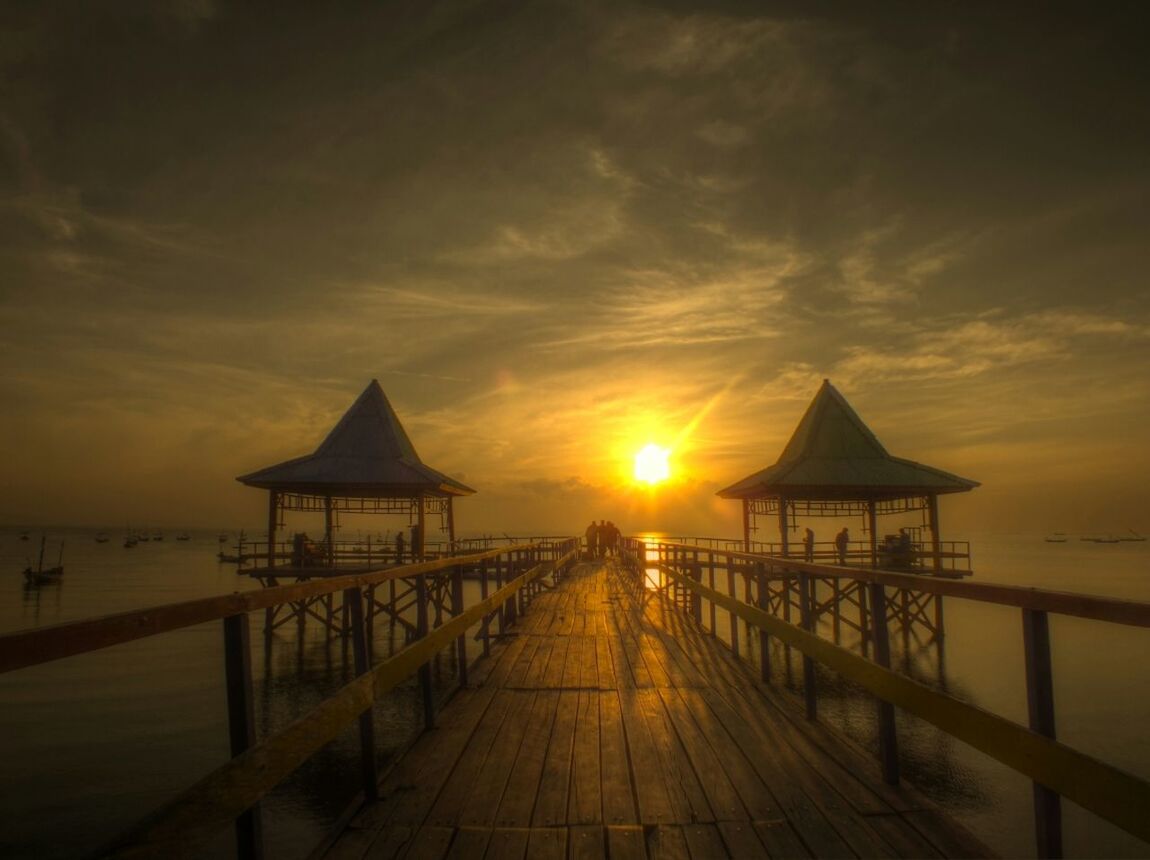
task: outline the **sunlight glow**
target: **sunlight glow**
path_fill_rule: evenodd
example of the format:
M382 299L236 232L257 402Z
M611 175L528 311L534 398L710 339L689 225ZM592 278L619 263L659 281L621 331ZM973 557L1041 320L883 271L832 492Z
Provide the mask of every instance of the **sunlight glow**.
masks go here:
M661 447L652 443L645 446L635 455L634 470L634 477L638 481L653 485L666 480L670 477L670 469L668 459L671 453L669 449Z

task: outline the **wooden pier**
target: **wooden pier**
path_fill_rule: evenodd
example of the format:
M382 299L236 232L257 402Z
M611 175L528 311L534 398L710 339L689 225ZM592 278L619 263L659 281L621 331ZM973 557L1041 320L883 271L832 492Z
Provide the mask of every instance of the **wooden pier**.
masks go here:
M646 589L635 570L611 560L604 564L579 564L557 589L539 595L513 636L501 643L441 716L438 728L425 734L382 781L379 800L366 805L323 856L329 858L452 857L920 857L989 856L988 849L908 788L885 785L877 764L801 715L755 676L751 669L656 592Z

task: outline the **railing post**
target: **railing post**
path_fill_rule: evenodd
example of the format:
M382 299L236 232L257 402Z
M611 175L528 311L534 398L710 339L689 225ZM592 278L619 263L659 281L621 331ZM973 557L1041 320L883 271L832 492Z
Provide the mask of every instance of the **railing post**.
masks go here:
M803 683L806 715L807 719L813 721L817 720L817 691L814 664L814 659L803 653L802 659L803 671ZM800 618L801 626L809 633L815 633L812 603L812 580L806 573L799 573L798 578L800 594Z
M488 657L490 653L489 636L490 638L490 625L493 619L494 613L489 613L484 617L482 630L483 636L483 653L484 657ZM489 593L489 577L487 564L487 560L482 561L480 585L481 591L481 600L486 600Z
M357 677L369 672L371 667L370 643L368 639L364 607L364 594L357 586L343 590L343 604L349 608L355 673ZM361 749L361 768L365 800L371 802L378 800L378 775L373 716L373 708L370 707L359 716L359 726Z
M464 609L462 570L461 566L454 566L452 570L452 615L457 616L463 613ZM466 636L466 632L460 634L457 640L458 668L458 681L460 687L466 687L468 682L468 674Z
M770 676L769 635L765 629L760 629L759 636L760 664L760 677L763 682L769 684ZM757 606L763 611L769 613L769 593L767 585L767 578L764 564L760 561L757 565Z
M738 625L738 615L733 611L729 611L729 617L731 648L732 653L737 657L739 656ZM733 563L728 563L728 575L727 592L729 597L737 598L737 592L735 578L735 571Z
M1032 731L1049 738L1056 739L1048 614L1044 611L1023 608L1023 625L1029 726ZM1041 858L1059 858L1063 857L1060 795L1035 781L1033 788L1037 856Z
M425 730L432 730L435 726L434 699L433 693L431 664L429 660L420 666L418 673L423 705ZM429 632L428 609L428 590L425 574L418 574L416 578L417 602L417 623L416 636L417 640L426 637Z
M895 786L899 781L899 766L894 706L890 703L878 698L879 757L884 781ZM882 583L870 583L870 628L874 645L874 659L877 664L885 668L890 668L890 645L887 618L887 608L885 591Z
M237 757L256 743L250 647L250 631L248 615L242 613L224 618L225 670L230 747L231 757ZM263 857L262 816L260 806L256 804L240 815L235 822L237 856L242 860L259 860Z
M709 600L710 634L713 638L716 634L716 605L713 600ZM708 573L709 574L708 583L711 590L715 590L715 557L712 553L709 558Z

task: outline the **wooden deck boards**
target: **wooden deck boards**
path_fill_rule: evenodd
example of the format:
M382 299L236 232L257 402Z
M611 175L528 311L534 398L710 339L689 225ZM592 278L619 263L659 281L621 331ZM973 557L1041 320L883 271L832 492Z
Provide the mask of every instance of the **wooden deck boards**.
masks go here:
M382 780L380 801L363 809L328 852L330 858L452 857L657 858L736 857L914 857L985 856L986 848L907 789L882 785L875 765L824 727L808 724L759 682L754 671L658 596L636 593L626 576L610 566L581 565L557 588L536 597L513 636L506 637L472 675L472 687L459 693L440 716L438 729L423 735Z

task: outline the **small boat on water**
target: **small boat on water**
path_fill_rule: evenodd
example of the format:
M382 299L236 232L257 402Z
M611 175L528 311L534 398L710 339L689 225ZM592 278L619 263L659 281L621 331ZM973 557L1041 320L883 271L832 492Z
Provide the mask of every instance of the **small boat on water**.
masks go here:
M177 535L176 538L177 541L189 541L191 536L188 533L184 532Z
M123 546L126 548L135 548L138 543L138 538L132 535L126 535Z
M1140 534L1131 529L1127 529L1130 533L1131 537L1122 537L1118 539L1123 542L1143 542L1147 540L1147 537Z
M107 543L110 539L106 532L99 532L95 537L95 541L98 543Z
M37 585L59 581L64 572L62 561L64 542L61 540L58 562L57 566L45 569L43 566L46 541L46 535L42 537L38 564L35 571L30 566L23 571L27 585Z
M1063 532L1054 532L1049 536L1045 537L1043 541L1050 543L1064 543L1068 541L1066 534Z
M227 533L220 533L218 536L218 542L222 544L227 542L228 538L229 537Z

